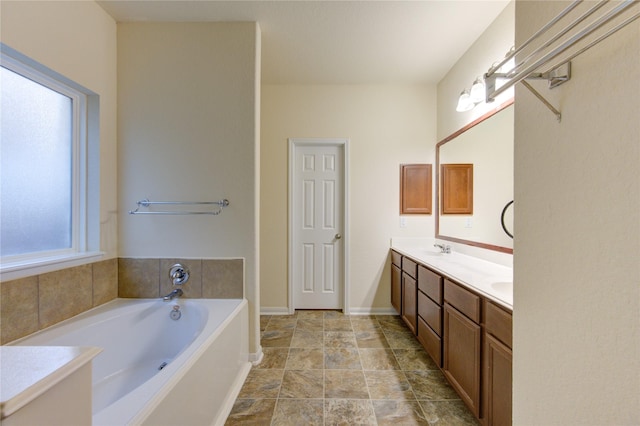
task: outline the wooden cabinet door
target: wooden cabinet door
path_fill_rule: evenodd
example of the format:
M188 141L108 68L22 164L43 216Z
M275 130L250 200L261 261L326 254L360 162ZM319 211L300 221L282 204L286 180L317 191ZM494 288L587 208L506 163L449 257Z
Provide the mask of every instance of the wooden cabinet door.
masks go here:
M443 365L443 371L446 377L475 416L479 417L480 408L481 338L481 327L459 312L446 302L444 306Z
M391 268L391 303L395 310L400 314L401 312L401 275L402 273L400 268L392 263Z
M403 273L402 284L402 317L405 322L412 332L414 334L416 334L417 320L417 281L406 273Z
M484 415L487 426L510 426L512 423L512 351L505 345L499 341L492 335L485 333L484 380Z

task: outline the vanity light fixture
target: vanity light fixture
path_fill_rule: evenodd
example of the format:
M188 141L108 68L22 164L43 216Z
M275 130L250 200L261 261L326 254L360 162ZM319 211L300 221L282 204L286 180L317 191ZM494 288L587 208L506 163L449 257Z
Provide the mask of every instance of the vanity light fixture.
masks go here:
M479 77L477 77L474 82L471 88L470 93L470 100L475 104L479 103L485 100L485 88L484 81Z
M457 104L456 111L461 112L468 111L472 109L477 105L485 100L485 87L484 82L481 77L477 77L474 82L470 89L464 89L460 95Z
M470 96L470 92L468 89L464 89L461 93L459 97L456 109L456 111L461 112L463 112L471 110L476 105L471 101Z

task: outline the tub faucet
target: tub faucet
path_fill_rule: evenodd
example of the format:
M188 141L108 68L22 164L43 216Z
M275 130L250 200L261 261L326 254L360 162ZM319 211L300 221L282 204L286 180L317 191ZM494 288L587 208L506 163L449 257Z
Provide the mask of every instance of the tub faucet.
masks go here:
M434 244L434 248L435 247L439 248L441 253L451 253L451 247L450 245L440 244Z
M172 292L167 295L163 297L163 301L170 301L175 298L180 297L183 295L183 290L181 289L174 289Z

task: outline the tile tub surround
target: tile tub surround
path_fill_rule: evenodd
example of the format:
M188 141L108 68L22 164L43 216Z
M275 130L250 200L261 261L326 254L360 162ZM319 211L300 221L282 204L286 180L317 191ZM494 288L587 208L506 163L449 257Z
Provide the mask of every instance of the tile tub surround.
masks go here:
M164 296L172 291L173 286L168 274L172 265L179 263L188 269L190 273L189 281L181 286L185 298L243 298L244 292L244 259L184 259L172 258L160 259L118 258L118 297L129 298L155 298Z
M181 263L190 269L190 279L183 287L184 297L193 298L242 298L244 281L244 259L145 259L115 258L38 275L0 283L0 344L5 344L33 333L103 304L118 297L129 298L153 298L170 293L172 285L168 277L168 271L173 264Z
M65 320L118 297L117 277L118 263L116 258L43 274L0 283L0 344L5 344Z
M376 425L398 424L407 425L478 425L477 421L447 382L443 375L398 316L347 316L335 311L298 311L292 316L261 316L261 342L264 353L263 361L251 369L225 425L259 424L264 425L326 425L345 424Z

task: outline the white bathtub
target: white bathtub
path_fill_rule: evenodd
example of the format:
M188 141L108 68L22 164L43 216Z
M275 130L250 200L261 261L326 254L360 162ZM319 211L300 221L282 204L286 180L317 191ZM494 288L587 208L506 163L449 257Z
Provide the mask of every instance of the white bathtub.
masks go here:
M97 346L105 350L93 360L93 424L110 426L134 424L165 425L203 425L223 423L250 368L248 360L248 309L246 300L232 299L184 299L165 302L155 299L118 299L13 343L27 346ZM181 315L179 321L169 318L175 304L179 306Z

